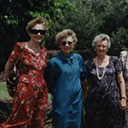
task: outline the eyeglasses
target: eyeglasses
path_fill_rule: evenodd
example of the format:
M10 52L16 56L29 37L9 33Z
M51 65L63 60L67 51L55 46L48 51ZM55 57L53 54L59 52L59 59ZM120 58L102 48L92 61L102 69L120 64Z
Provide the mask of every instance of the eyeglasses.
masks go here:
M32 29L29 31L33 34L37 34L40 33L41 35L45 35L46 34L46 30L42 30Z
M64 47L66 44L70 45L74 42L68 41L69 42L64 41L61 42L61 43Z

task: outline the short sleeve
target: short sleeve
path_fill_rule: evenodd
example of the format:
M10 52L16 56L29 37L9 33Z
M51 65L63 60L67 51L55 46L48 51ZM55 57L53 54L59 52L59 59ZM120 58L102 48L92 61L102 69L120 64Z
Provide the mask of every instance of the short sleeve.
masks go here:
M14 46L13 50L12 51L12 52L9 57L10 61L15 62L21 53L22 51L21 43L19 42L17 42Z
M81 80L85 80L86 78L86 70L84 61L81 55L77 54L78 62L79 60L80 70L80 74Z
M46 67L44 75L46 81L49 87L50 85L50 87L55 84L56 81L58 76L59 76L59 75L58 71L59 73L57 66L55 62L53 62L50 60L47 65L47 69Z
M118 75L123 71L123 64L120 58L116 57L114 57L114 65L116 72L117 76Z

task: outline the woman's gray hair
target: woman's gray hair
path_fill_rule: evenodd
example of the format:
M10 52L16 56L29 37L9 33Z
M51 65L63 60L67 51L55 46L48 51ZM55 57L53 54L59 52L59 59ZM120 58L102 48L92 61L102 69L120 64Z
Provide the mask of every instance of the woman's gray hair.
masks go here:
M65 37L71 36L73 39L73 43L76 44L77 40L76 34L73 30L69 29L64 29L64 30L59 32L56 36L56 43L59 45L60 44L62 39Z
M96 36L92 42L92 47L95 48L97 43L98 42L106 40L107 42L108 49L109 49L111 45L110 38L107 34L100 34Z

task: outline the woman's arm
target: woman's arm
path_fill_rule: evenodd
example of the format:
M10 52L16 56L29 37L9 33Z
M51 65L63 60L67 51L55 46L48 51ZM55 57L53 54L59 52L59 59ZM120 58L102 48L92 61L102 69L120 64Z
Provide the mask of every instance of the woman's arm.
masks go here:
M86 100L86 99L88 95L88 91L90 87L90 83L88 79L84 80L81 80L82 85L83 95L84 100Z
M85 80L81 80L82 85L83 95L84 101L86 99L87 95L87 84L86 86L87 82L86 84Z
M126 88L125 83L122 72L117 76L119 77L117 77L120 89L121 93L121 99L120 103L120 107L123 111L126 107L127 98L126 95Z

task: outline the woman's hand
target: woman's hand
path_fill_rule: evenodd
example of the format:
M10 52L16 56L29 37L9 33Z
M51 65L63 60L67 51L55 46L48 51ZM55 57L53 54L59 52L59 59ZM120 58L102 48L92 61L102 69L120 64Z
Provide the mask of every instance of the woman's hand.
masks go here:
M121 110L125 110L126 108L127 99L124 97L122 97L120 103L120 108Z
M121 93L120 107L121 110L124 110L126 107L127 98L126 95L126 87L125 82L123 77L123 73L122 72L118 75L117 79L118 77L118 82L120 87Z

